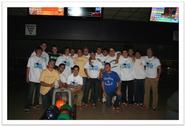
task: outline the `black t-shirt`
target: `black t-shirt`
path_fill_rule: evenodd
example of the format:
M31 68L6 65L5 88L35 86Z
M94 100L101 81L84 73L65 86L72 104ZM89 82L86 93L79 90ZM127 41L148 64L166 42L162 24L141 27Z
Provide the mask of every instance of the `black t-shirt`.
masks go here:
M60 55L58 54L54 54L50 53L49 55L49 59L52 60L56 61L57 59Z

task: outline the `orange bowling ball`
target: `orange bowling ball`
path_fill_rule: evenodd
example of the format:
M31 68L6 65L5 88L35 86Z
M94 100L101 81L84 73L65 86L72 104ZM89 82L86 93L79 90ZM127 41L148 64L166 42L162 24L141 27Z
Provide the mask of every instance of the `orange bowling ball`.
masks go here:
M66 102L62 99L58 99L56 102L56 104L55 104L58 109L60 109L65 103Z

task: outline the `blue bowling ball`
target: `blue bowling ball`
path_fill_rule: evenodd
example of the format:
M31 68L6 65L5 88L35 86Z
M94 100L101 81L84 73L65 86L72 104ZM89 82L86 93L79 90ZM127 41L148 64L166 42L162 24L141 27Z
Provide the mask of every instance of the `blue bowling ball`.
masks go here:
M56 106L52 106L48 107L48 109L46 111L45 115L46 119L50 120L54 120L57 119L58 116L60 112Z

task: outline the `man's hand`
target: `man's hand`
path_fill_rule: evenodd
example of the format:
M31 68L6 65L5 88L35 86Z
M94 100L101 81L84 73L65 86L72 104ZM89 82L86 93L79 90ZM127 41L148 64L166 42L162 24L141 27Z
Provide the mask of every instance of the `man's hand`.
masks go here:
M104 91L103 94L106 98L107 96L107 95Z
M29 82L29 78L27 76L26 81L28 84Z

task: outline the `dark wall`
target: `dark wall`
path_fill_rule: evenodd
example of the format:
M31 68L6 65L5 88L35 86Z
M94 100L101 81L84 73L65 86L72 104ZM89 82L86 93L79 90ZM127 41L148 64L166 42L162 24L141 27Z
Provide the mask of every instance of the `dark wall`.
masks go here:
M92 19L66 19L58 17L29 17L24 16L20 17L13 16L8 18L8 69L9 73L13 72L20 77L24 76L24 69L26 65L28 58L35 47L39 45L43 41L47 41L49 45L56 44L62 52L66 46L77 49L87 46L91 49L95 49L97 47L113 47L119 50L126 46L129 46L134 48L139 49L145 52L146 48L151 47L156 50L156 55L162 60L174 60L178 63L178 42L173 40L173 31L179 30L177 24L162 23L140 22L130 22L110 20ZM25 24L37 24L37 36L25 36Z
M71 20L69 19L65 19L61 17L42 17L26 16L24 17L10 17L8 18L9 24L9 38L12 39L50 39L57 40L55 39L66 40L86 40L109 41L142 41L146 42L151 41L169 41L173 40L173 31L178 29L178 25L174 24L157 23L143 22L127 22L121 21L103 20L99 19L95 20L87 19L76 19ZM37 36L33 37L26 36L24 35L25 29L25 24L30 24L28 23L32 24L33 23L37 25Z

